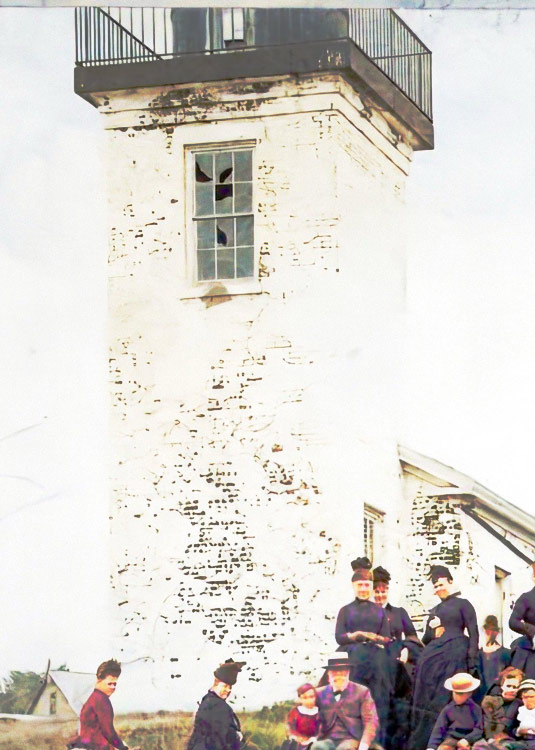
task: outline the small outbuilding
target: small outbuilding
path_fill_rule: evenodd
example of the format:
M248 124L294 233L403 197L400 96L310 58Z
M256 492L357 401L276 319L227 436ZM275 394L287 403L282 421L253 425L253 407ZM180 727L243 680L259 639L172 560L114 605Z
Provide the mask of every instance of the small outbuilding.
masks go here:
M95 678L94 674L67 671L63 670L47 670L41 686L32 701L28 713L35 716L63 719L72 719L78 717L82 707L94 688Z

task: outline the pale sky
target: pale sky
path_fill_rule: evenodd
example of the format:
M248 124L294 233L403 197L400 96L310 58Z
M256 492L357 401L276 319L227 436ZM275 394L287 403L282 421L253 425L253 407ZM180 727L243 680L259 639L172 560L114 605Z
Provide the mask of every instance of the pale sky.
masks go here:
M74 670L90 670L108 654L105 613L107 592L106 387L106 220L103 202L104 180L98 154L102 133L97 111L73 93L74 26L72 9L4 9L0 10L0 65L2 85L0 129L2 230L0 234L2 389L0 395L0 547L2 551L0 654L0 677L12 669L44 670L48 656L54 668L65 661ZM535 120L535 101L532 93L535 52L535 11L403 11L403 17L433 51L433 79L436 150L415 154L407 195L410 232L407 358L405 416L403 444L455 467L526 510L534 508L530 488L535 404L532 387L535 380L535 257L531 235L534 207L532 124Z

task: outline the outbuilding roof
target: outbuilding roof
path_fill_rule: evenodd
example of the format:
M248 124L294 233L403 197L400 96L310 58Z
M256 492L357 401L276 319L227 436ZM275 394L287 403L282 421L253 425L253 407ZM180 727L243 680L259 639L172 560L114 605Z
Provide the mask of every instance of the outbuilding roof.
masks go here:
M398 445L398 454L403 470L421 478L430 485L424 493L431 497L450 497L459 499L461 508L490 532L499 537L501 541L526 562L531 562L535 554L535 516L514 505L467 475L435 459L426 456L404 446ZM512 535L534 550L534 555L530 558L515 546L507 537Z
M94 674L78 672L72 672L64 670L48 670L42 684L33 699L30 707L28 713L32 713L46 688L52 682L59 689L75 713L79 716L82 707L94 688L95 680Z

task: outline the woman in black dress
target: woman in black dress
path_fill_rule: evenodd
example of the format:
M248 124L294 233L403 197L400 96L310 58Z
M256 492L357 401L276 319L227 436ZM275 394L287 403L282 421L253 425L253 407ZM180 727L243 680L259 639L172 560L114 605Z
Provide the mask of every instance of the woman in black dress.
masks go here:
M356 599L340 609L336 622L335 637L339 646L338 650L347 652L351 666L350 680L364 685L369 688L376 705L380 726L376 740L384 745L391 692L391 683L388 657L385 647L390 641L390 630L387 617L383 608L370 600L372 589L372 578L371 563L367 557L355 559L351 564L353 569L352 583Z
M522 637L515 640L512 645L511 665L522 670L528 679L535 679L535 587L529 591L522 594L516 602L512 611L509 622L509 626L513 631L520 633ZM531 566L535 577L535 562Z
M394 606L387 601L391 576L385 568L378 566L373 571L374 602L383 608L389 623L392 641L385 646L389 661L391 697L385 742L386 750L404 750L408 737L412 697L412 680L414 669L423 646L418 637L410 616L404 608Z
M417 665L413 694L413 703L411 719L411 733L409 744L412 750L425 750L429 737L438 714L449 701L451 694L444 688L444 681L456 673L473 671L477 665L479 635L475 610L469 601L460 597L459 592L455 592L451 573L447 567L438 565L432 567L430 576L435 592L440 599L440 603L431 609L423 638L424 648Z

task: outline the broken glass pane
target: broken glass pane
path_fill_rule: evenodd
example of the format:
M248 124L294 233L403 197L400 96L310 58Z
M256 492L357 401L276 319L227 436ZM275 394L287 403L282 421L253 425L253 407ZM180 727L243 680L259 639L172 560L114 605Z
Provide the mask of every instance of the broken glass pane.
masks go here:
M215 246L214 229L215 220L204 220L196 222L197 228L197 249L203 249L212 248Z
M234 248L228 248L218 250L217 257L217 279L224 279L235 278L234 259Z
M212 250L199 250L197 254L198 266L198 280L206 280L215 279L215 252Z
M252 187L251 183L237 183L235 186L235 213L244 213L252 211Z
M234 221L233 217L228 219L219 219L217 222L217 244L222 246L233 247L234 245Z
M252 181L252 151L236 151L234 155L235 172L234 181Z
M218 183L231 182L232 166L232 152L215 153L215 165L217 180Z
M236 278L252 277L254 274L254 252L253 247L240 247L236 249Z
M213 193L213 186L209 184L196 183L195 188L195 216L201 216L214 214Z
M216 214L227 214L232 213L233 207L233 203L232 199L233 193L233 184L224 184L222 185L218 184L215 191L216 207Z
M212 154L208 153L199 153L195 155L196 182L209 182L213 180L213 161Z
M253 215L248 216L240 216L236 218L236 246L253 245Z

